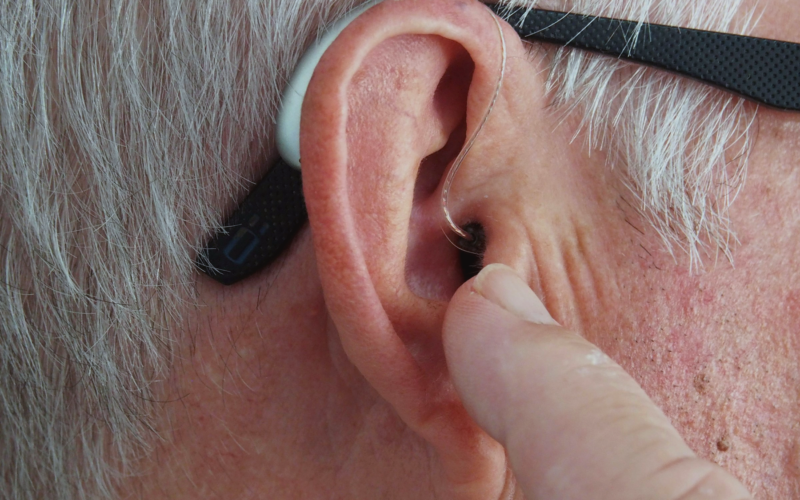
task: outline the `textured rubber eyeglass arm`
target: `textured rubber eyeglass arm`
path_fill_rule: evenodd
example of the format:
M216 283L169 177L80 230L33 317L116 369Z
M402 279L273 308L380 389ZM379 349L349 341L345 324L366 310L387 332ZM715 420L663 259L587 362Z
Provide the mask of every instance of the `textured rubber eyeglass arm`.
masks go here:
M800 111L800 44L714 32L651 24L643 25L630 21L535 9L513 8L492 4L487 6L509 23L523 40L547 42L597 52L677 73L729 91L765 105L785 110ZM639 36L633 37L639 27Z
M270 264L281 255L307 221L307 214L303 195L300 171L279 160L223 225L225 230L216 234L197 258L196 265L201 271L222 284L231 285L255 273Z

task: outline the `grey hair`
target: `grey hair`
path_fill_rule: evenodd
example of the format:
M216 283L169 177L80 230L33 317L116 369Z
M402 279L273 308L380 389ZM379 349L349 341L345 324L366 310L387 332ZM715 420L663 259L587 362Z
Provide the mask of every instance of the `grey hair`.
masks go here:
M153 427L158 408L152 385L168 375L176 328L192 298L193 258L203 238L222 223L218 207L239 199L272 146L256 142L272 129L282 87L304 48L329 23L358 2L342 0L263 0L186 2L178 0L52 0L45 2L0 0L0 257L3 261L0 289L0 464L2 497L14 499L111 497L116 479L131 472L133 462L150 451L156 437ZM592 148L608 150L625 172L642 210L666 240L684 246L694 257L705 242L727 250L731 235L724 212L741 178L743 164L730 170L729 146L745 144L749 116L740 102L694 83L613 60L566 50L555 55L550 81L554 102L570 112L582 113ZM579 0L566 7L578 11L723 30L745 31L746 24L732 25L740 0L668 1Z
M567 112L578 112L582 117L581 130L586 131L590 150L607 150L611 164L622 168L637 210L662 239L667 249L681 248L688 254L690 269L703 268L703 257L718 251L732 261L731 248L737 239L726 214L744 182L756 107L738 97L685 78L615 59L562 48L554 56L548 83L555 103ZM631 35L631 46L644 34L645 22L743 34L751 30L755 22L755 9L742 13L743 0L686 2L607 0L575 0L538 3L562 10L639 21L638 29Z

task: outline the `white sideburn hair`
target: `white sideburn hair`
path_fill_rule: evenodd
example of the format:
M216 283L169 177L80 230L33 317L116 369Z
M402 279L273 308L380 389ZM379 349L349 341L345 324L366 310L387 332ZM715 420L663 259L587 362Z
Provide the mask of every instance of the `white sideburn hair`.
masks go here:
M304 48L325 24L339 17L356 2L344 0L141 1L133 0L0 0L0 257L3 262L0 295L0 497L19 499L110 498L116 478L131 471L131 463L152 449L155 411L151 384L168 376L176 327L192 296L193 257L203 238L222 223L217 207L240 197L247 190L245 176L255 176L255 164L269 152L260 139L270 135L282 88ZM727 251L731 235L724 212L740 182L744 158L747 126L751 118L739 100L686 80L603 57L563 49L555 56L550 82L554 102L570 112L581 113L592 147L608 151L638 198L638 205L668 242L684 247L696 261L704 244ZM726 31L745 31L747 24L732 24L741 0L579 0L565 6L574 11Z

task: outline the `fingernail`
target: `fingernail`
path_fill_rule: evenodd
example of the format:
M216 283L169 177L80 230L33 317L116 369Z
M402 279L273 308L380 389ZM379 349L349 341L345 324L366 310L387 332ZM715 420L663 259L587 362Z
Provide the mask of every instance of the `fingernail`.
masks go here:
M541 301L525 282L518 276L514 270L507 266L495 263L487 266L478 274L473 283L473 290L491 302L499 306L523 320L539 324L557 324L553 319Z

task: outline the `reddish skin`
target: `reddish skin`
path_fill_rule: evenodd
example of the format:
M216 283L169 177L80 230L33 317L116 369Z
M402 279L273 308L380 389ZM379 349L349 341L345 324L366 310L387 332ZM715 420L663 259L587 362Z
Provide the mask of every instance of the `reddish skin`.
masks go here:
M463 61L465 47L476 67L467 109L473 127L494 88L497 35L490 17L473 2L405 1L384 3L358 20L325 57L309 91L302 132L305 183L311 223L281 263L231 289L198 276L198 310L190 308L174 370L163 389L165 399L183 398L166 406L161 428L167 439L145 464L147 474L121 490L145 498L438 498L492 498L513 492L502 449L469 420L448 380L439 335L448 297L458 285L453 251L439 230L438 189L413 198L417 169L422 159L441 148L464 115L463 100L434 96L439 74ZM734 249L735 267L722 260L708 263L706 274L690 275L684 258L676 262L661 248L659 239L620 200L626 193L600 153L589 154L571 142L573 127L545 107L540 60L530 58L508 28L509 66L504 91L484 135L459 174L452 201L454 216L479 217L488 232L487 262L505 262L527 279L556 320L597 344L638 381L699 455L714 460L742 480L758 499L799 497L800 447L798 441L800 297L797 290L800 261L800 119L793 115L760 110L759 135L745 186L730 215L742 243ZM790 40L799 10L786 0L761 25L762 33ZM454 39L406 37L386 42L386 29L408 34L410 27L427 28Z

